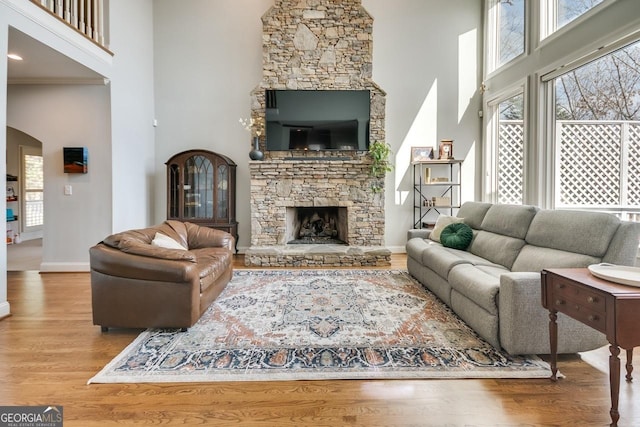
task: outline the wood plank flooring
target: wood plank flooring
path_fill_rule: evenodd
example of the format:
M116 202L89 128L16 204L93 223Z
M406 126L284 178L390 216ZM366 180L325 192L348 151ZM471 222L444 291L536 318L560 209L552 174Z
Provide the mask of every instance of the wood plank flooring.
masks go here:
M609 424L608 350L604 348L586 354L561 357L559 367L566 378L554 383L546 379L520 380L394 380L303 381L165 384L85 384L88 380L137 336L140 330L112 330L104 335L91 321L89 273L66 273L8 272L8 296L13 315L0 321L0 405L64 405L64 426L122 426L137 425L189 426L204 425L227 426L541 426L604 426ZM620 391L620 426L640 426L640 384L623 382ZM393 255L392 268L405 268L405 255ZM244 268L242 257L237 256L237 268ZM638 355L636 351L636 374L640 375Z

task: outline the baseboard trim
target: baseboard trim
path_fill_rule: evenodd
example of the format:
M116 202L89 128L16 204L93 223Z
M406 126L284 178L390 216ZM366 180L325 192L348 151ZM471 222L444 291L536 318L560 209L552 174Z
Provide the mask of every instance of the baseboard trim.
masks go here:
M1 303L0 304L0 320L11 315L10 309L10 305L8 301L6 301Z
M89 263L77 263L55 262L43 262L40 266L40 272L90 272L90 267Z

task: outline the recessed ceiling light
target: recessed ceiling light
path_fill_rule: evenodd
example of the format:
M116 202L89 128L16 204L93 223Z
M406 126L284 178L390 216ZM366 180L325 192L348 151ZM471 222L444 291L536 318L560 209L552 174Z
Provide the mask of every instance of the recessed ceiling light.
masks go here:
M10 53L6 56L11 59L20 61L24 59L23 58L16 54Z

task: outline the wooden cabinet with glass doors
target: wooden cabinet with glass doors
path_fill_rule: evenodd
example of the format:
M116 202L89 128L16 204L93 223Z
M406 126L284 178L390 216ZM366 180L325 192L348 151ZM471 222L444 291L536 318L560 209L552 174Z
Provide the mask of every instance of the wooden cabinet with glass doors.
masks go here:
M189 150L174 155L167 162L167 218L196 224L226 231L235 237L237 246L238 236L238 223L236 219L236 164L226 156L206 150Z

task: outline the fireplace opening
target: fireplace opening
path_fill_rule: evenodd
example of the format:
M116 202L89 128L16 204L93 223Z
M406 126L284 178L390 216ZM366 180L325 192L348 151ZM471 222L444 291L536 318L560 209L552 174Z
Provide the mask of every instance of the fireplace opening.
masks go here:
M287 208L287 244L347 244L347 208L341 207L295 207L291 208Z

